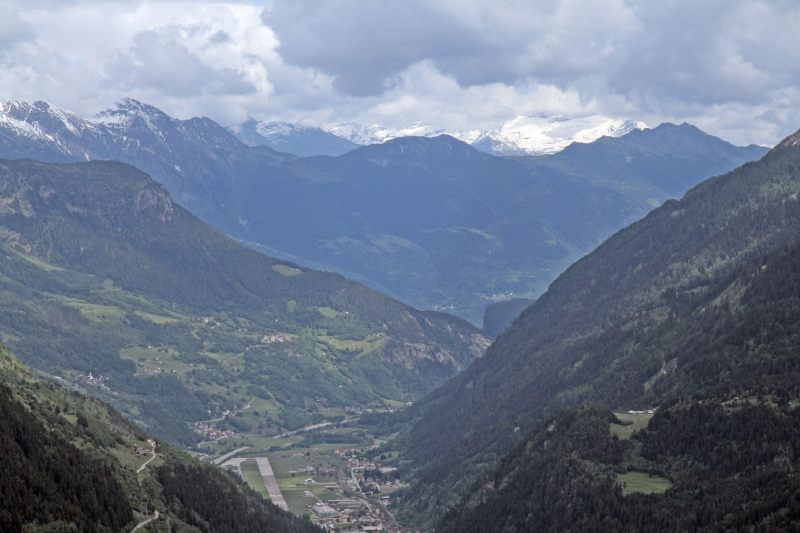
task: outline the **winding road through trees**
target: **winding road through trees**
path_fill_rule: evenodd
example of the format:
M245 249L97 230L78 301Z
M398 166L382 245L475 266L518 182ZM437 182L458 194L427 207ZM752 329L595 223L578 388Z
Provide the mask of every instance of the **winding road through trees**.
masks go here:
M145 468L157 457L156 448L156 441L153 439L149 439L148 442L151 447L151 455L136 471L137 476L144 471ZM160 516L159 510L155 510L153 515L139 522L130 532L134 533L147 526L151 522L158 519ZM141 484L141 479L139 479L139 483Z

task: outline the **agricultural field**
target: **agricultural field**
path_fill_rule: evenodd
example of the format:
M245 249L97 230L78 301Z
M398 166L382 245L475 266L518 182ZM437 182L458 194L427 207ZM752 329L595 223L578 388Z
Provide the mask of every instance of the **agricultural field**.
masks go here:
M307 448L292 449L267 454L284 497L290 510L296 514L307 514L307 506L321 500L335 499L342 496L337 490L330 490L325 486L337 485L336 475L322 475L311 473L306 469L321 467L338 468L339 460L333 453L337 445L320 445ZM310 492L313 496L306 496L305 492Z
M654 413L639 413L615 412L614 414L623 424L610 423L609 428L612 435L616 435L619 439L624 440L630 439L633 434L647 426Z
M339 421L358 409L385 409L416 398L432 386L431 376L392 362L390 350L417 350L426 340L417 327L407 328L406 324L420 324L414 312L368 291L357 290L351 297L369 303L394 326L372 315L359 316L354 303L339 291L334 298L305 287L318 276L291 265L273 264L257 278L277 291L290 282L292 288L274 299L260 298L253 304L251 292L219 296L226 301L206 300L190 293L165 293L162 286L152 286L152 276L138 271L135 263L106 275L97 275L51 263L20 248L8 247L0 230L0 254L7 259L0 263L0 336L27 364L113 405L152 434L198 452L213 453L230 442L253 442L269 448L268 437L316 424ZM108 278L113 273L128 283ZM183 284L181 276L169 279Z
M343 459L334 453L337 448L364 448L378 442L366 428L348 424L342 427L325 428L279 438L249 434L223 440L215 445L213 455L219 455L242 446L250 447L237 455L241 460L240 469L243 479L259 493L267 494L255 461L256 457L268 457L282 493L290 510L297 515L308 514L308 506L317 502L342 498L344 494L339 487L337 475Z
M87 346L74 345L86 356L85 361L76 361L69 349L58 349L58 336L52 349L62 360L49 360L49 375L66 377L91 374L99 380L74 383L84 392L101 397L153 432L186 445L201 442L201 451L214 452L218 446L214 439L196 433L189 424L181 428L179 420L212 421L216 426L269 447L268 436L345 416L344 406L384 407L391 400L357 372L342 370L340 360L367 353L377 354L390 338L384 333L352 329L353 317L329 307L313 307L313 312L325 322L327 328L287 328L285 323L273 329L243 316L220 313L200 315L156 299L120 289L109 280L101 281L53 266L48 272L69 278L70 285L82 286L80 297L52 292L22 300L10 292L0 293L0 304L6 304L7 312L29 318L35 328L38 321L50 324L54 313L60 313L64 331L79 332ZM23 354L42 354L42 350L31 342L35 335L20 336L14 328L0 327L2 339ZM341 334L336 332L336 323L349 322ZM184 398L176 405L169 397L171 392ZM129 373L131 377L119 382L120 372ZM70 342L71 333L66 333L63 342ZM37 259L36 265L47 266ZM240 410L249 401L249 408Z
M622 488L623 495L627 495L635 493L652 494L660 494L665 492L672 487L672 482L668 479L663 477L651 475L647 473L633 471L617 475L617 482Z

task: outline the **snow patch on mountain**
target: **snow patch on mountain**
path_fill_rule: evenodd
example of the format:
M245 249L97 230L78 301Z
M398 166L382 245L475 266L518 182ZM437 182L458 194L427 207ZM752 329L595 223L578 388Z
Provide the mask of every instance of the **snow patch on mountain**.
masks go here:
M90 143L101 134L101 129L85 120L75 113L55 107L44 101L36 101L32 103L16 100L1 100L0 105L0 136L4 136L8 142L13 142L13 138L26 139L31 142L31 146L54 146L57 151L66 156L77 156L87 160L89 156L81 146ZM30 155L37 155L33 151Z
M30 107L27 103L14 100L2 100L0 103L0 128L9 130L23 137L40 140L48 140L52 141L52 138L44 132L38 123L28 122L27 118L30 116Z
M163 125L173 119L157 108L134 99L126 97L118 101L113 107L103 111L88 120L89 122L122 132L129 130L139 124L159 137L163 137Z
M335 135L360 145L379 144L395 138L413 136L418 136L433 137L439 135L449 133L441 129L435 129L421 122L414 123L409 126L401 128L389 128L376 124L366 126L353 122L346 122L322 128Z
M287 135L308 129L311 129L300 125L292 124L285 122L259 122L254 129L261 135L267 137L275 135Z
M550 116L521 116L507 122L497 129L486 131L468 142L485 151L502 155L539 155L556 153L574 142L587 143L604 136L617 137L624 135L636 129L643 129L647 127L645 123L631 120L615 119L597 115L573 118L569 118L562 115ZM475 132L471 132L469 136L473 136Z
M574 142L591 142L603 136L619 137L635 129L643 129L648 126L643 122L621 119L615 119L598 115L571 118L561 115L550 116L542 115L518 117L503 124L498 128L486 130L451 131L433 128L426 124L418 122L404 128L389 128L376 124L366 126L351 122L342 123L324 128L329 132L360 145L383 143L391 139L408 136L422 136L431 137L443 134L447 134L487 152L499 155L538 155L555 153Z

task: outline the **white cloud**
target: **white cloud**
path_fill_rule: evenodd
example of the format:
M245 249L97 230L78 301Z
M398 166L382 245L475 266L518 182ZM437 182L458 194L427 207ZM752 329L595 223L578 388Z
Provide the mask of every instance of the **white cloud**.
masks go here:
M398 127L422 120L434 128L458 130L493 127L518 115L542 113L597 114L647 121L688 121L734 142L770 144L800 127L800 4L789 0L661 0L503 0L415 0L372 2L352 0L273 0L266 6L244 1L0 1L0 96L46 100L88 115L124 96L139 98L178 116L208 115L228 125L250 115L316 124L352 120Z

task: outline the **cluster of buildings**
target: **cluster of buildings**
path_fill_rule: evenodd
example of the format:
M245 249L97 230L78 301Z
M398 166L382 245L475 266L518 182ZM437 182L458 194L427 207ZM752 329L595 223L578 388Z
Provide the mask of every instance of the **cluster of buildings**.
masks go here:
M144 446L133 445L132 450L134 454L139 455L149 455L155 450L156 442L154 439L147 439L148 446Z
M192 321L201 323L205 325L214 326L221 324L217 319L211 316L193 316Z
M155 368L147 368L142 370L141 374L153 375L157 375L165 373L177 374L177 370L173 369L169 371L165 371L162 367L157 367ZM157 363L160 364L162 363Z
M202 422L196 422L193 429L195 433L210 441L225 438L234 437L235 432L228 430L223 430L213 425Z
M95 377L91 371L87 374L78 374L73 378L76 382L99 387L105 390L110 390L106 383L110 379L106 376L99 375Z
M364 532L384 531L384 524L379 512L371 507L365 500L353 498L344 498L319 502L309 506L309 510L313 522L324 529L331 531Z
M283 343L287 342L291 340L287 337L282 335L267 335L262 338L261 342L264 344Z
M140 372L141 374L150 375L156 375L166 373L176 374L178 372L174 369L168 371L162 368L164 361L158 356L153 359L152 363L157 366L150 368L144 367ZM159 348L158 351L161 352L168 353L168 350L164 348ZM139 359L139 363L144 363L145 359L141 357ZM152 345L148 345L147 348L152 349Z
M343 448L334 450L335 455L342 458L349 469L356 474L362 473L366 470L376 470L380 468L378 464L361 456L362 452L353 448Z
M132 450L134 454L139 455L148 455L151 453L151 449L146 447L141 447L137 445L134 445Z
M347 414L358 416L365 413L386 414L392 414L399 411L400 409L391 408L386 406L382 407L374 407L352 406L346 406L344 409ZM404 403L404 408L413 406L413 402L409 401Z

